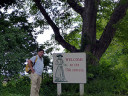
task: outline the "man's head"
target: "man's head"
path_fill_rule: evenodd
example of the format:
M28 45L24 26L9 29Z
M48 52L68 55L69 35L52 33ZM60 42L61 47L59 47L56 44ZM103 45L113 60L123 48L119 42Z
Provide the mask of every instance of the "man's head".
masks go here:
M39 48L37 52L38 52L38 56L41 57L43 56L44 52L44 50L40 48Z

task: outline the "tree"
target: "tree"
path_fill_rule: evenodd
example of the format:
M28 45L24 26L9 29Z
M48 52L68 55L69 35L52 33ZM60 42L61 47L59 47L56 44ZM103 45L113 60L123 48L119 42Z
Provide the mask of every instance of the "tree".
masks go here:
M84 52L89 53L88 55L87 53L87 62L96 65L96 61L99 61L102 56L110 44L116 32L117 28L114 27L115 24L125 17L128 7L128 1L126 0L120 0L117 2L113 0L56 0L58 1L50 0L32 0L34 1L36 6L40 11L44 17L47 23L50 25L54 32L55 36L55 40L65 48L71 52ZM76 15L80 17L82 22L81 21L82 25L78 27L80 28L81 26L81 37L79 46L81 47L77 48L73 45L69 43L64 39L64 35L62 35L63 31L64 30L70 28L70 25L73 24L72 16L76 16ZM97 37L96 39L97 33L97 22L99 19L103 19L106 20L107 23L102 31L103 31L98 41ZM109 16L107 14L104 14L110 8L109 12L110 12ZM91 58L94 56L96 59ZM109 17L105 17L105 15L106 15ZM75 15L71 14L74 13ZM105 3L104 4L104 5L101 4ZM109 6L112 5L112 7ZM100 17L100 18L98 17L99 15ZM90 56L89 54L90 54L92 55ZM73 10L70 9L72 8ZM74 28L77 29L79 28Z
M23 71L24 67L24 64L27 58L29 58L36 49L37 47L37 41L36 43L34 36L33 38L32 32L34 32L34 31L31 24L29 23L28 22L27 17L24 12L17 10L12 10L14 11L10 14L5 10L4 12L0 12L0 42L0 48L1 52L0 57L0 74L10 76L8 77L16 75Z
M16 3L16 0L1 0L0 3L0 7L2 7L6 5L13 5L11 4Z

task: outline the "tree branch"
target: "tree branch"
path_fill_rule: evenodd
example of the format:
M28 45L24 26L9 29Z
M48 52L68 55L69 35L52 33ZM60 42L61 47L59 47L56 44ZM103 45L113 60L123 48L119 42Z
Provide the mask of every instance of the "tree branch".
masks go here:
M68 4L78 13L82 16L82 15L84 8L78 5L76 1L72 0L67 0Z
M34 1L36 5L39 9L43 15L45 19L46 19L48 23L52 28L54 32L55 36L55 40L57 40L63 47L72 52L77 52L78 50L73 46L66 42L60 34L60 33L59 29L51 19L49 15L47 13L44 8L41 4L40 0L32 0Z
M96 51L100 51L99 55L100 58L101 56L100 55L102 55L108 47L112 40L115 34L116 30L117 29L112 26L115 24L123 18L126 14L126 12L128 8L128 1L126 0L126 2L122 4L120 0L119 4L115 9L110 19L110 20L105 28L103 33L100 39L99 38L99 42L97 44L97 48L98 50Z

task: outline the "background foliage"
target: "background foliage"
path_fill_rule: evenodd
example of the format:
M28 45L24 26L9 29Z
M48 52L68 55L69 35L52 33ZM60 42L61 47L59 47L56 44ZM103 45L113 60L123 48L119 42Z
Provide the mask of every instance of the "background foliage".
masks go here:
M0 38L1 36L0 41L3 41L1 42L0 43L0 48L1 52L0 57L0 73L5 75L10 76L17 74L19 74L19 72L22 72L24 67L24 63L29 56L32 56L31 52L35 50L37 46L37 44L32 34L33 28L32 29L31 24L29 24L27 20L27 16L22 12L18 12L18 10L14 10L11 14L8 14L6 11L2 13L1 11L0 14ZM18 15L19 14L21 15Z

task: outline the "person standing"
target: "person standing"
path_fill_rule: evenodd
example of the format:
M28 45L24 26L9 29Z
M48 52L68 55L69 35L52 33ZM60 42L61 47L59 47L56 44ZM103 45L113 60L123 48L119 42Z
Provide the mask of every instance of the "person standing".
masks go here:
M37 54L38 55L34 56L28 60L28 63L31 70L31 87L30 96L39 96L39 92L42 79L42 74L44 66L43 56L44 54L44 50L42 49L38 49ZM34 64L34 66L31 65ZM35 61L36 59L36 63Z

